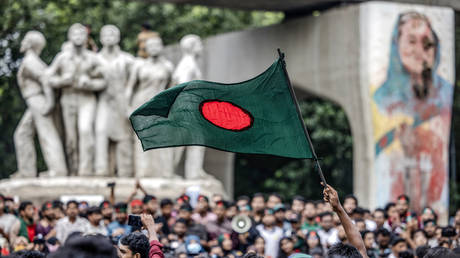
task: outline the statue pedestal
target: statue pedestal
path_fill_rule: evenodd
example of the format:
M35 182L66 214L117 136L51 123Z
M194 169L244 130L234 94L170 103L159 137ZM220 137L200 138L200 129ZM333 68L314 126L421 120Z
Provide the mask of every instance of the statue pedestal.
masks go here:
M51 200L58 199L63 195L74 196L103 196L107 200L110 194L110 188L106 185L111 182L115 182L115 201L126 201L129 195L133 192L135 185L136 178L94 177L61 177L57 178L19 178L0 180L0 191L3 195L10 196L18 196L21 200L28 200L38 204ZM154 195L158 198L170 198L173 200L178 197L190 187L199 187L200 193L210 197L214 194L223 194L225 198L227 195L221 182L213 178L190 180L185 180L182 178L173 178L169 179L161 178L141 178L140 183L147 192ZM142 193L138 191L138 197L142 198Z

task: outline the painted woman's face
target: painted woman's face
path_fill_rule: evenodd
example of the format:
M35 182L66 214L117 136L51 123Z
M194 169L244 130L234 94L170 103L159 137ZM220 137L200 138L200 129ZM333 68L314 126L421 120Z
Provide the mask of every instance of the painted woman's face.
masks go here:
M433 68L435 60L435 54L436 48L434 36L429 26L425 20L415 18L409 20L400 27L400 35L398 43L398 48L403 65L410 74L421 75L424 68Z

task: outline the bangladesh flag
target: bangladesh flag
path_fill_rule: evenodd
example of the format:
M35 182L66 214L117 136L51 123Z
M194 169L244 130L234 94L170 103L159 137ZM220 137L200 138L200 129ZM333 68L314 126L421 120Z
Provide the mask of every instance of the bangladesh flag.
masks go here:
M312 158L312 151L309 146L306 134L303 127L303 122L296 106L284 66L284 61L281 57L269 67L266 71L254 78L240 83L227 84L198 80L180 84L162 92L140 107L131 114L130 121L142 144L144 150L166 147L193 145L199 145L232 152L258 154L268 154L296 158Z

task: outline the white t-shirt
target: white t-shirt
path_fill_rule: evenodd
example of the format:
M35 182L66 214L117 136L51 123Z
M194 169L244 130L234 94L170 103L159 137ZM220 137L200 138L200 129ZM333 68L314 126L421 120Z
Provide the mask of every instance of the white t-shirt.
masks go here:
M335 228L331 228L327 233L325 230L321 229L318 232L318 236L320 237L322 246L326 249L334 244L339 242L338 234L338 230Z
M280 240L283 236L283 230L280 228L276 226L269 230L264 227L265 226L261 224L256 227L262 237L264 238L265 242L265 258L275 258L278 256L279 248L279 242Z

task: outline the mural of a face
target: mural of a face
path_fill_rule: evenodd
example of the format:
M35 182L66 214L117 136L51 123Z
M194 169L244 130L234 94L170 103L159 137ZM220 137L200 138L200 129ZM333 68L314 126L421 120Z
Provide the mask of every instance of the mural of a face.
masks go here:
M101 43L105 46L113 46L118 44L120 40L120 32L118 28L113 25L107 25L103 26L100 33L100 37Z
M155 38L151 38L146 41L145 46L146 52L147 52L149 56L158 56L161 52L163 49L163 44L161 38L157 37L153 37Z
M399 42L398 46L400 57L404 67L410 74L421 75L425 67L431 68L434 66L436 49L435 48L435 39L429 24L426 20L419 18L410 18L400 26Z
M76 46L82 46L86 43L88 35L87 34L87 29L82 25L78 23L74 24L69 28L68 36L69 40L70 41Z

